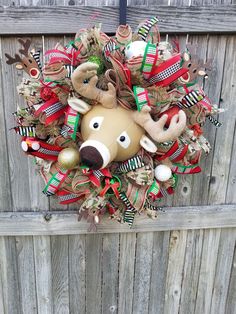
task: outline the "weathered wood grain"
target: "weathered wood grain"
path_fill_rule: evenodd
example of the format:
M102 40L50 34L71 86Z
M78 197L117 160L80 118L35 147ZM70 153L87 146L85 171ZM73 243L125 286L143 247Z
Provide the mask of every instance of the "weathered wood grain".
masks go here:
M4 308L5 314L9 313L16 314L22 313L22 305L20 297L19 281L18 272L17 261L16 246L15 237L0 237L0 270L1 270L0 275L2 289L3 293L2 296L3 300L2 300Z
M52 284L52 272L51 257L51 253L50 236L33 236L34 250L35 275L37 306L38 314L49 314L53 313L53 307Z
M19 281L19 289L20 297L22 308L22 313L27 314L37 314L36 290L35 281L35 270L34 263L33 246L32 242L33 240L31 236L25 237L16 237L16 247L17 261Z
M119 234L107 234L103 236L103 246L102 250L103 254L102 265L102 313L105 314L117 313L117 309L118 307L117 303L118 285L118 269L119 247Z
M85 253L86 239L85 235L74 235L69 237L69 251L68 255L69 263L69 298L70 298L69 302L70 314L76 314L78 313L85 314L85 279L86 257Z
M167 270L168 263L169 247L169 243L170 231L164 232L154 232L153 235L152 261L152 266L150 282L149 305L149 314L163 313L164 309L165 299L165 286Z
M101 281L102 277L102 235L95 234L91 234L86 236L86 314L94 313L99 314L101 313L102 293Z
M236 313L236 300L235 296L236 278L236 247L235 245L234 252L234 257L232 262L230 278L230 282L227 294L227 301L226 308L225 310L226 314L232 314Z
M132 313L133 299L134 277L135 260L136 244L136 233L125 233L120 235L120 246L119 269L119 280L118 303L118 314L122 314L125 313L130 314Z
M52 265L52 284L53 306L53 313L62 314L69 314L69 287L68 264L68 236L59 236L61 237L51 236L51 243Z
M208 201L210 204L219 203L223 203L226 201L227 185L229 170L230 161L232 149L233 142L233 132L235 123L236 111L236 107L234 104L236 96L236 88L234 87L236 79L236 73L235 69L236 63L236 56L234 52L236 48L236 36L228 36L227 41L224 68L224 73L222 85L221 100L221 106L226 110L222 115L221 113L220 119L223 125L217 132L216 142L215 143L214 156L212 164L212 177L214 177L214 180L211 185L209 191ZM227 140L225 139L227 134Z
M214 282L214 286L212 295L211 308L211 314L218 314L225 313L225 309L228 289L229 285L231 270L232 260L233 262L234 249L236 241L236 230L231 228L226 229L222 229L220 237L219 248L217 258L217 262Z
M165 292L165 297L164 314L170 313L174 314L179 312L179 306L181 294L181 285L183 277L183 273L184 261L186 247L187 231L183 230L184 231L172 231L170 236L169 251L168 265L167 272Z
M210 313L211 305L212 293L214 286L214 282L217 260L217 256L218 252L219 244L221 229L212 229L208 230L204 230L204 238L201 259L199 278L198 282L197 295L195 303L195 314L204 313Z
M152 259L153 237L153 232L148 232L146 233L138 233L137 236L136 248L135 265L134 287L133 298L133 314L139 313L148 314L149 302L149 294L151 273Z
M106 6L102 7L92 6L68 6L66 10L63 6L47 6L33 7L27 6L17 7L0 7L0 34L66 34L75 33L75 25L79 28L90 26L91 17L99 16L99 20L103 25L104 32L114 32L119 23L119 12L117 6L110 7ZM140 6L127 7L127 21L132 27L136 27L140 20L144 19L148 16L152 16L155 11L160 20L159 24L162 32L169 33L176 33L176 29L180 33L217 33L221 32L230 33L234 33L236 28L236 19L235 15L236 7L233 5L222 5L219 11L215 5L205 7L203 6L154 6L150 7Z
M183 207L167 208L165 212L159 214L158 219L153 220L143 215L136 217L133 227L131 228L126 224L120 224L105 217L97 227L96 234L101 233L132 232L143 232L154 231L194 229L199 229L229 227L236 227L236 212L235 205L211 205L213 206L192 207ZM2 212L0 215L0 235L32 235L81 234L88 233L88 229L90 224L85 221L78 222L76 213L74 212L18 212L13 213L9 212Z
M197 294L198 281L200 268L201 258L203 240L203 236L204 230L189 230L187 234L187 238L185 256L184 266L183 273L183 279L181 289L181 296L179 312L182 313L194 313L196 296Z

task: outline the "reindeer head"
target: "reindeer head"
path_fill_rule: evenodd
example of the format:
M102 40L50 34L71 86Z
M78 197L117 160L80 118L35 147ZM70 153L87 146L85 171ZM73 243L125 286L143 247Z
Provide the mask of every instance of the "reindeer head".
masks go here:
M156 145L150 138L145 135L146 131L154 141L163 142L177 138L182 132L186 125L186 117L183 110L173 117L167 130L163 130L168 117L167 115L163 115L157 122L151 118L150 109L147 105L142 108L141 112L128 110L117 105L115 87L109 82L107 91L98 89L96 86L98 80L97 73L97 65L89 62L79 65L72 75L72 84L77 93L89 99L96 100L99 104L92 107L82 100L77 98L71 98L68 103L72 108L84 115L81 124L81 133L84 141L80 148L80 158L83 164L87 165L90 169L100 169L106 167L111 161L121 161L129 159L137 153L141 147L152 153L156 151Z
M31 42L28 38L25 42L23 39L18 39L19 43L23 46L23 49L19 49L19 53L24 56L22 58L19 54L15 54L15 57L11 57L9 54L5 54L8 60L6 61L8 65L16 63L16 68L19 70L24 70L30 77L34 79L38 79L40 75L41 71L39 57L39 52L35 52L35 50L34 49L29 52L28 52Z
M178 84L181 85L195 81L199 75L200 76L205 78L209 77L208 76L205 70L207 69L210 70L211 68L211 60L210 60L206 63L203 62L203 60L199 60L190 54L188 50L183 53L183 62L182 67L188 69L188 71L185 75L181 76L178 80Z

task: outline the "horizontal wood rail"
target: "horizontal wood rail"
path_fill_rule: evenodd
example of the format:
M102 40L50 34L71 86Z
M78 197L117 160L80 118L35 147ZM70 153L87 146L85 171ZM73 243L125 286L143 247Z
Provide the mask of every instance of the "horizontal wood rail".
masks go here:
M110 33L114 32L119 23L119 7L90 7L86 6L76 7L69 6L65 7L61 6L17 7L12 6L8 7L0 7L0 35L49 34L71 34L75 33L77 29L91 26L95 23L102 22L104 32ZM172 6L158 6L142 7L136 6L127 8L127 23L134 27L143 19L154 15L158 16L161 33L236 33L236 5L211 5L209 6L184 6L180 7Z
M103 218L101 223L97 228L97 233L140 232L154 231L177 230L216 228L236 227L236 204L234 205L223 205L199 206L183 207L165 208L165 212L160 212L158 219L154 220L143 216L136 217L133 227L131 228L126 224L120 224L107 218ZM55 235L78 234L84 234L89 233L88 230L90 224L85 221L78 222L78 217L76 211L70 212L42 212L0 212L0 236L29 235Z

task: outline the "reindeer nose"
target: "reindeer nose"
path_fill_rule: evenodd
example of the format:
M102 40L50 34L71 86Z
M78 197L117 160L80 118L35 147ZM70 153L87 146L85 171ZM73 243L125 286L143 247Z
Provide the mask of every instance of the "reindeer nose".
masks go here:
M91 169L96 170L100 169L103 165L103 159L100 153L95 147L91 146L85 146L80 149L80 156L82 164L83 164Z

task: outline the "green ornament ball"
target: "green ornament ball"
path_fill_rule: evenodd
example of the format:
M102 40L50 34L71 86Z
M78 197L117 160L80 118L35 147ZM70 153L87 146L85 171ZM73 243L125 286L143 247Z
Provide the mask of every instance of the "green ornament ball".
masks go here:
M95 55L94 56L90 56L88 59L88 61L94 63L98 65L99 67L97 71L98 75L102 74L104 70L104 64L100 57L99 57Z

